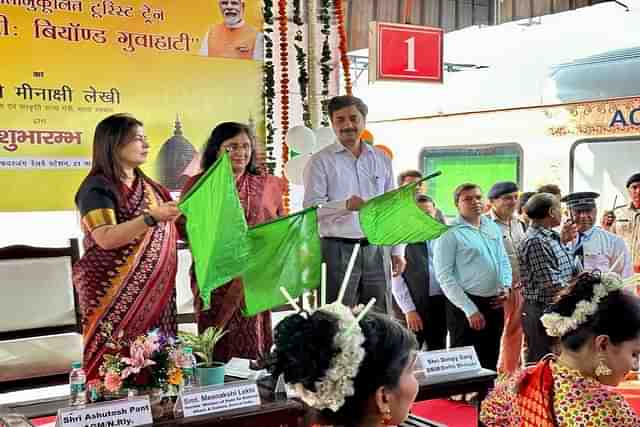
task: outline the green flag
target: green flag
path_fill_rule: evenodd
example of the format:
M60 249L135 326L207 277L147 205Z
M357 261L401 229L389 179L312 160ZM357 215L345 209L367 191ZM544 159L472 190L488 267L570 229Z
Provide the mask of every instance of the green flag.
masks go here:
M299 296L306 290L318 287L320 283L321 255L317 221L317 208L309 208L298 213L250 228L248 233L251 254L246 271L242 274L246 307L244 314L250 316L286 303L287 301L280 291L280 287L284 287L294 299Z
M443 234L448 228L424 212L417 206L415 198L415 187L427 178L376 197L366 202L359 211L359 218L361 227L365 235L370 242L377 245L393 245L401 243L415 243L436 238Z
M199 289L205 308L209 308L211 291L237 277L245 270L249 255L249 245L247 237L247 225L237 192L234 178L228 154L225 153L199 180L183 198L179 204L179 208L187 218L186 226L195 267L195 271Z

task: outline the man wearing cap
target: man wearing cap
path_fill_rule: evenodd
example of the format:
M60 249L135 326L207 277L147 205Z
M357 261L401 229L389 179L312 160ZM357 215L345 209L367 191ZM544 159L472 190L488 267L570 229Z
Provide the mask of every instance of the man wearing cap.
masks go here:
M521 322L523 301L521 292L519 288L520 282L520 273L518 248L525 237L524 225L516 218L515 214L518 203L518 185L513 182L498 182L490 189L488 196L491 206L488 216L497 224L501 231L504 245L512 270L512 290L505 302L504 306L505 324L501 344L500 358L498 364L498 372L511 374L521 367L521 356L523 339L522 320Z
M568 245L573 255L580 263L584 270L589 271L597 270L603 272L612 271L619 274L623 278L631 276L632 272L631 256L623 239L594 225L597 215L597 209L595 201L600 195L594 192L576 192L565 196L562 200L570 211L572 219L576 226L577 238Z
M394 298L405 317L407 327L415 333L420 347L425 343L428 351L446 348L446 324L445 299L435 274L433 259L432 241L426 241L407 245L405 254L406 262L406 268L402 274L392 278L392 291ZM419 208L432 217L436 218L436 209L433 201L428 195L418 193L415 198Z
M628 205L618 208L612 215L611 211L605 212L602 223L603 228L621 237L626 243L631 255L632 264L637 267L640 266L640 173L635 173L627 180L626 187L631 201Z

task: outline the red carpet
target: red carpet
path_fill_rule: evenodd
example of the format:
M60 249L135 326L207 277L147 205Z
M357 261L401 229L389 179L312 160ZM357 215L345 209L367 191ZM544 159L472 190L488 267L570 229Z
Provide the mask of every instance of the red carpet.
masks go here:
M55 422L56 418L56 416L52 416L48 417L45 417L33 419L30 420L33 425L37 427L37 426L41 426L41 425Z
M412 413L418 416L444 424L450 427L464 427L475 426L477 422L476 409L472 406L462 402L457 402L446 399L437 399L414 403L412 407Z
M460 402L456 402L445 399L437 399L414 403L412 409L412 413L418 416L426 418L446 425L449 427L467 427L476 425L476 412L474 407L468 404ZM32 419L31 421L36 427L45 424L55 422L55 416Z

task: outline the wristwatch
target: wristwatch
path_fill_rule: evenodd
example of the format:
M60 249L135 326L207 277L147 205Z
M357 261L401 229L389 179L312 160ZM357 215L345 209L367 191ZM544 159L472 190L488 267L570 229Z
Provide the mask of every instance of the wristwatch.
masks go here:
M148 212L144 212L143 215L143 219L145 224L150 227L155 227L158 223L158 221Z

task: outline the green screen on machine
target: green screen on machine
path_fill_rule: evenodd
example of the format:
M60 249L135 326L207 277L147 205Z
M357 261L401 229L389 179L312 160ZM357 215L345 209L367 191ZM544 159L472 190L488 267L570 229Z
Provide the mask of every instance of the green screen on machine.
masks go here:
M426 175L440 170L443 174L427 182L428 188L427 193L435 200L437 205L446 216L454 217L458 214L453 199L453 194L456 187L461 184L467 182L478 184L485 196L493 184L500 181L511 181L519 183L520 151L515 147L501 147L485 149L437 149L424 151L422 157L423 173Z

